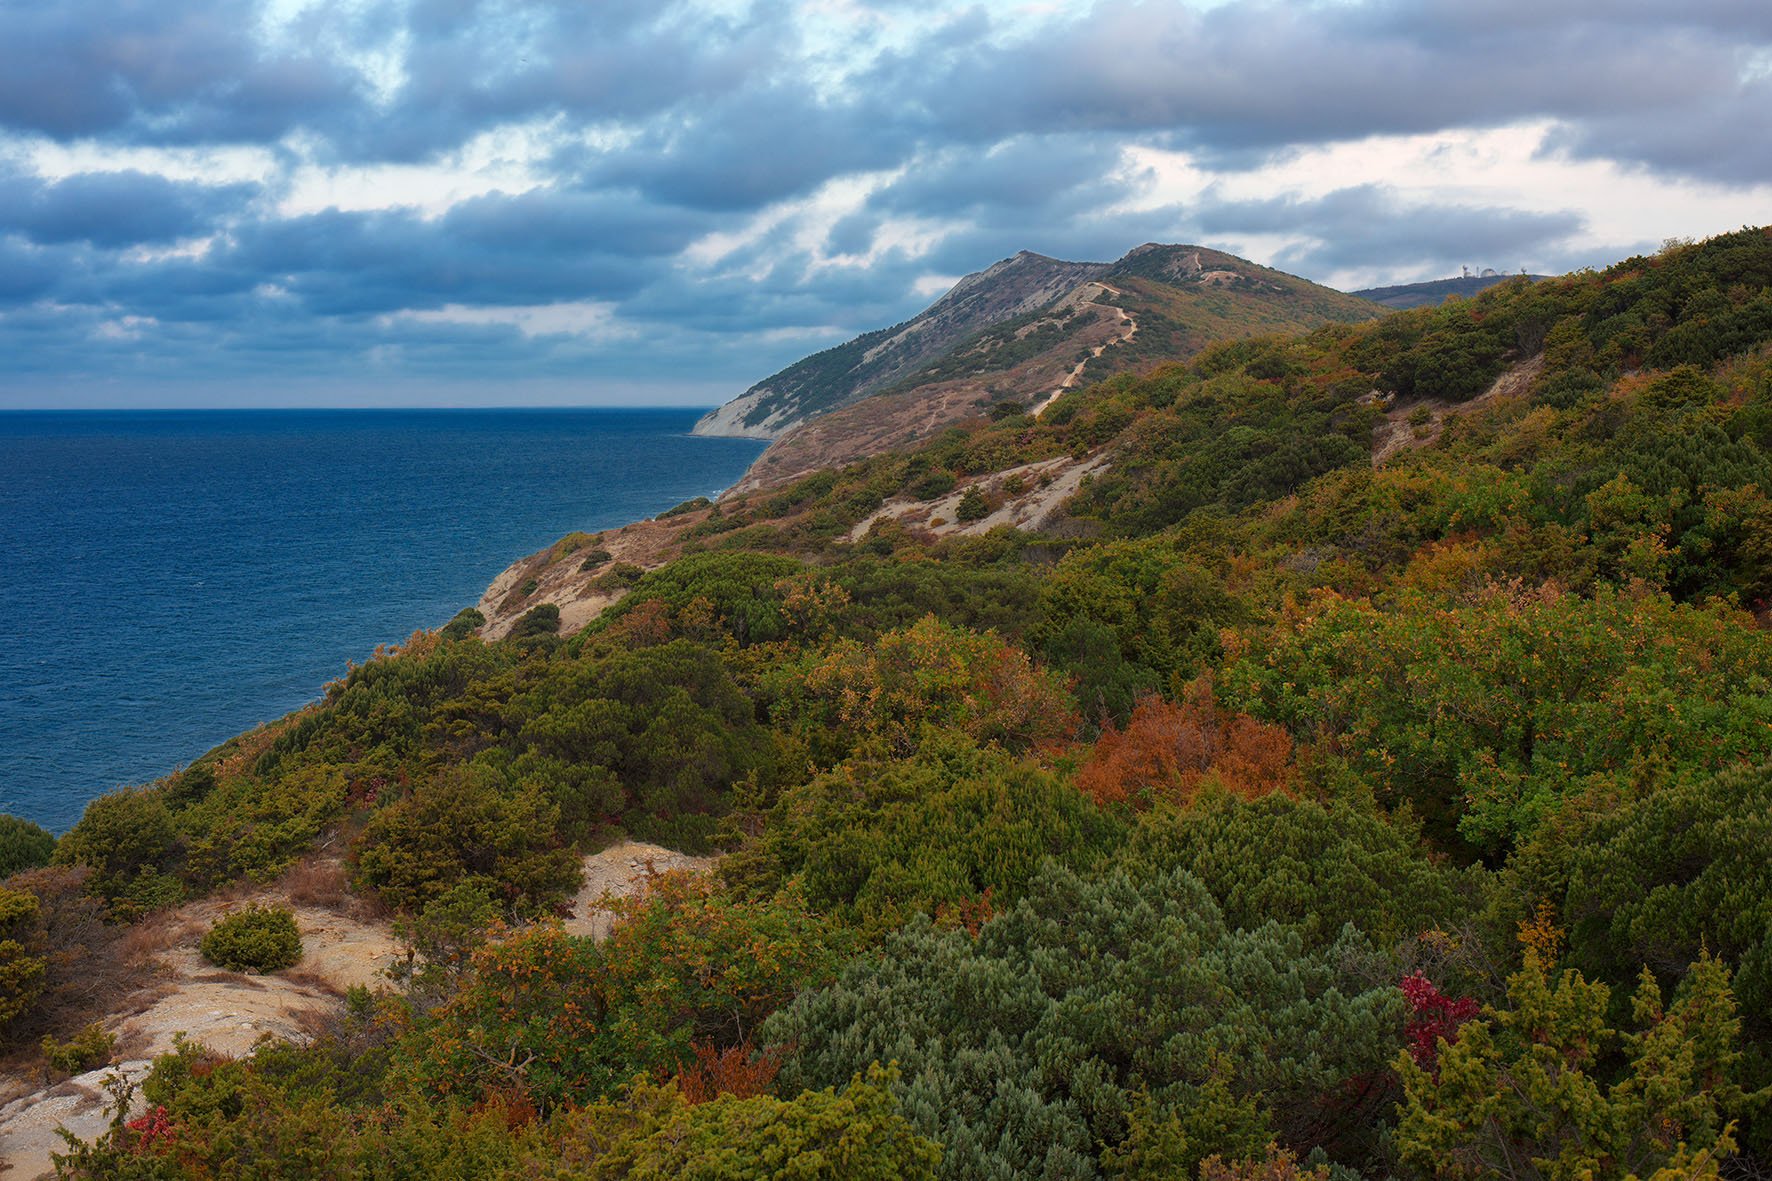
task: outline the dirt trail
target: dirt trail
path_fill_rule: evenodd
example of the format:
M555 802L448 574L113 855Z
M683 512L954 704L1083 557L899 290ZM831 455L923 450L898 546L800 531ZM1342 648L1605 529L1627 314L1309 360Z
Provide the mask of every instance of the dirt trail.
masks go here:
M1527 392L1542 370L1545 358L1540 353L1505 370L1486 391L1462 403L1452 403L1437 399L1416 399L1387 403L1377 390L1361 399L1369 404L1385 405L1386 419L1375 426L1371 463L1375 469L1402 451L1428 446L1440 437L1449 418L1475 411L1502 399L1518 396Z
M89 1140L109 1127L109 1086L116 1076L138 1083L147 1073L155 1056L171 1051L180 1032L218 1052L234 1056L249 1054L263 1035L300 1042L308 1038L310 1023L336 1009L348 988L388 986L387 970L404 956L389 923L344 894L331 907L295 902L281 886L188 905L163 918L163 943L151 984L137 994L118 1000L117 1015L102 1024L117 1036L122 1060L51 1086L28 1090L34 1080L6 1080L0 1095L0 1172L22 1181L49 1173L52 1153L65 1149L55 1129L63 1127ZM197 945L217 917L247 903L290 905L303 939L304 959L289 971L265 976L219 970L202 959ZM677 869L702 871L713 859L691 857L654 845L627 841L584 859L584 886L574 900L567 930L601 938L613 920L594 905L606 896L628 896L643 890L651 875Z
M1038 417L1063 394L1077 385L1090 361L1097 359L1110 347L1131 341L1137 335L1138 323L1125 309L1116 305L1098 303L1094 297L1080 303L1115 312L1119 320L1119 335L1102 342L1091 349L1089 357L1078 362L1063 381L1029 411L1034 417ZM1087 285L1096 288L1098 293L1122 296L1123 292L1105 283L1097 282Z

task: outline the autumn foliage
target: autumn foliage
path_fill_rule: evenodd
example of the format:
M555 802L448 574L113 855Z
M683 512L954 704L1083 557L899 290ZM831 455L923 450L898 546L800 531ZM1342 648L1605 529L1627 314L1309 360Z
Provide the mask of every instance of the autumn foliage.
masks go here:
M1416 972L1402 979L1400 988L1409 1007L1405 1030L1408 1052L1417 1066L1433 1072L1438 1059L1438 1044L1442 1039L1452 1044L1457 1041L1460 1028L1479 1014L1480 1006L1473 997L1456 998L1445 995L1423 974Z
M781 1066L782 1051L774 1047L758 1051L746 1040L722 1049L711 1042L697 1042L692 1046L696 1061L677 1075L677 1090L689 1104L698 1104L707 1102L724 1093L742 1099L767 1094Z
M1292 742L1285 730L1244 715L1223 711L1213 699L1209 680L1195 683L1181 704L1150 696L1137 705L1124 731L1108 725L1076 778L1078 785L1103 805L1161 797L1184 801L1192 798L1209 776L1237 797L1254 799L1289 787L1293 775Z

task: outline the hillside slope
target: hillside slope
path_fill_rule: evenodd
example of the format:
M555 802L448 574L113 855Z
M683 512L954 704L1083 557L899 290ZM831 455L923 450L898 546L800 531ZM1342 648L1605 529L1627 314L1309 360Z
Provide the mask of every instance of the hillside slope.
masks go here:
M867 333L839 346L816 353L757 383L737 398L704 416L694 427L695 434L774 438L809 418L847 404L901 380L909 372L975 332L1054 303L1080 284L1107 269L1104 264L1065 262L1025 251L964 278L929 308L905 323Z
M11 1075L41 1075L40 1035L70 1038L116 995L89 985L145 913L277 873L321 846L341 854L353 895L377 899L415 933L412 983L384 996L353 995L303 1048L270 1044L235 1062L187 1046L155 1067L152 1120L105 1132L62 1173L69 1178L279 1176L273 1164L326 1161L328 1176L774 1176L953 1181L984 1177L1391 1177L1462 1181L1514 1159L1592 1177L1757 1178L1772 1167L1772 697L1772 232L1757 229L1379 320L1219 343L1184 362L1077 385L1039 414L1007 413L909 447L552 548L500 585L522 624L501 640L459 621L353 668L314 703L145 788L113 793L0 889ZM554 919L587 893L583 855L625 835L720 859L702 876L659 875L614 910L602 941L576 937ZM601 596L559 633L572 593Z
M1358 323L1383 314L1370 303L1224 253L1201 247L1145 244L1044 307L975 332L874 395L837 407L782 434L734 487L733 493L774 485L826 467L911 444L967 419L1022 408L1037 411L1065 390L1115 374L1187 358L1213 342L1263 333L1305 329L1329 322Z

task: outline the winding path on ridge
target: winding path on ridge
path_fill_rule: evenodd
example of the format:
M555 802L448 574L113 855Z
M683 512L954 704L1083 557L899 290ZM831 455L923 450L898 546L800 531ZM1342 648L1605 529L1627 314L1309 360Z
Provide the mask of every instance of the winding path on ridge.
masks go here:
M1064 393L1076 387L1089 363L1098 358L1110 347L1131 341L1137 335L1138 325L1134 317L1124 308L1117 305L1101 303L1097 297L1102 294L1123 295L1122 291L1105 283L1094 281L1083 286L1095 289L1095 296L1079 301L1079 305L1099 308L1117 313L1119 335L1093 347L1088 357L1078 362L1065 379L1032 409L1031 414L1037 418Z

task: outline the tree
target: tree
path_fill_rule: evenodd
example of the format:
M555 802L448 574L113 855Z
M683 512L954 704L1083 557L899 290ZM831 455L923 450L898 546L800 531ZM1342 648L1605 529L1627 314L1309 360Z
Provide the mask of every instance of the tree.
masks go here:
M30 1010L44 990L49 965L41 948L40 910L37 898L32 893L0 887L0 1032Z
M857 1076L840 1090L807 1091L788 1101L765 1095L747 1099L726 1094L704 1104L688 1105L674 1088L640 1084L622 1101L600 1104L569 1116L557 1161L541 1161L539 1177L608 1181L929 1181L933 1181L941 1147L914 1133L888 1086L896 1076L876 1066Z
M581 873L576 855L558 838L558 810L535 789L510 792L495 775L466 769L443 773L374 815L355 847L356 879L396 909L416 913L460 884L481 884L513 911L537 911L577 887Z
M1486 1009L1484 1018L1463 1026L1454 1043L1439 1042L1437 1076L1403 1052L1395 1062L1406 1094L1396 1137L1403 1159L1435 1177L1549 1179L1715 1176L1716 1161L1734 1152L1734 1121L1746 1099L1736 1080L1740 1024L1725 965L1709 956L1694 964L1672 1007L1665 1007L1652 974L1644 971L1632 1007L1635 1033L1613 1029L1607 1018L1611 989L1570 969L1552 978L1540 960L1529 956L1527 966L1510 978L1507 1009Z
M436 1096L473 1102L497 1090L521 1095L544 1111L613 1095L639 1073L673 1074L694 1063L698 1044L723 1049L745 1043L769 1014L807 987L832 978L848 942L788 896L753 903L723 898L705 879L664 874L643 898L613 904L620 921L601 944L548 925L530 928L473 952L471 979L405 1045L409 1075Z
M36 868L49 864L56 842L54 835L33 822L7 814L0 814L0 880L24 870Z
M1124 1143L1142 1095L1177 1113L1215 1100L1215 1126L1184 1129L1201 1153L1232 1145L1250 1125L1250 1100L1271 1111L1282 1135L1308 1135L1323 1099L1354 1078L1382 1070L1399 1036L1403 1000L1394 986L1362 983L1360 973L1376 953L1350 928L1329 947L1314 952L1297 933L1274 924L1233 931L1201 883L1182 871L1142 882L1118 871L1093 882L1051 866L1033 882L1025 899L972 934L916 921L888 941L881 955L852 964L835 985L802 996L763 1027L764 1042L794 1048L778 1078L785 1087L835 1085L873 1061L898 1061L904 1075L895 1090L917 1132L944 1144L943 1177L1098 1176L1098 1150Z

